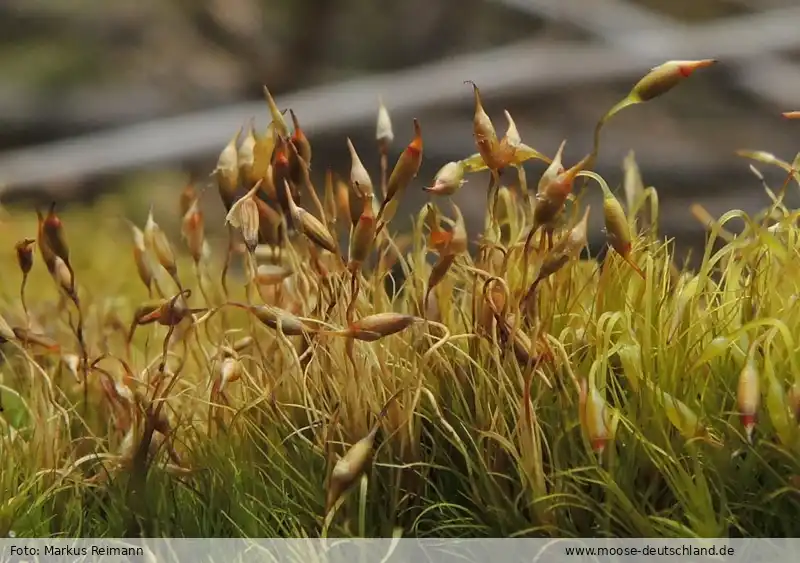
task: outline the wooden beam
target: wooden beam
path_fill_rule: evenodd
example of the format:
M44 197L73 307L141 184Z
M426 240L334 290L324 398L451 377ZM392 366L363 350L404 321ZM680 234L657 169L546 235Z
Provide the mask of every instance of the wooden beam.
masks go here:
M791 30L800 28L800 15L796 8L777 8L764 12L729 18L699 25L687 25L645 7L622 0L504 0L489 0L541 18L573 25L612 46L626 49L645 60L653 52L667 54L672 48L678 46L679 38L692 28L703 30L709 38L716 37L720 47L731 40L748 44L758 36L769 42L775 48L755 51L750 55L744 54L739 62L731 61L731 67L736 76L737 85L779 108L789 107L797 97L797 85L800 81L800 67L773 52L795 47L795 42L791 37ZM695 58L706 58L703 53L697 52ZM769 28L759 27L769 21Z
M365 77L279 96L277 102L282 108L294 108L308 132L335 132L374 120L378 97L382 96L395 117L398 130L403 120L430 108L469 103L472 93L463 80L472 79L482 86L486 100L512 94L545 92L615 79L636 79L649 67L669 58L691 58L711 56L726 60L741 59L800 46L800 38L795 25L800 17L800 7L730 19L701 27L670 31L649 42L646 50L571 42L550 42L528 41L483 52L452 57L403 71ZM237 127L253 116L260 117L263 126L267 111L264 102L248 102L214 110L143 123L63 141L13 151L0 155L0 184L11 190L20 190L83 177L169 163L214 154L219 151ZM636 36L628 36L627 44L632 45Z

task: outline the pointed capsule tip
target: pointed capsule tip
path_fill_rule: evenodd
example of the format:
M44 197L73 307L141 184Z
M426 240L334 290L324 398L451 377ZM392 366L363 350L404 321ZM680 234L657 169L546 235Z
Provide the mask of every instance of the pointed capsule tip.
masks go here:
M692 66L695 68L705 68L713 65L717 63L719 59L711 58L703 59L690 62L690 66Z
M567 141L568 140L564 139L559 146L556 155L553 160L555 161L556 160L562 158L563 154Z
M709 67L717 63L717 59L701 59L703 60L681 61L677 61L680 72L684 77L688 77L696 70Z
M228 146L236 150L236 148L239 144L243 130L243 126L240 126L234 135L229 139Z
M297 117L293 109L291 107L289 111L292 122L294 129L294 136L296 137L303 134L301 126Z
M782 117L789 119L800 119L800 110L796 111L790 111L782 113Z

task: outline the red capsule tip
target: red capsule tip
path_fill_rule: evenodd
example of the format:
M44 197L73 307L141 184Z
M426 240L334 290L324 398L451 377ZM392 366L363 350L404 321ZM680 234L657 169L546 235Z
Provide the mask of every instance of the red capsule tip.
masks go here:
M413 119L415 136L414 137L407 147L407 151L414 156L418 156L422 151L423 147L423 143L421 129L419 122L416 118Z
M745 429L754 427L757 421L757 418L755 414L741 414L740 416L741 422Z
M606 447L608 439L603 438L599 438L591 440L591 446L593 451L598 455L602 455Z
M698 69L708 67L717 63L716 59L702 59L704 60L689 61L685 61L678 65L680 74L684 77L689 77L692 73Z

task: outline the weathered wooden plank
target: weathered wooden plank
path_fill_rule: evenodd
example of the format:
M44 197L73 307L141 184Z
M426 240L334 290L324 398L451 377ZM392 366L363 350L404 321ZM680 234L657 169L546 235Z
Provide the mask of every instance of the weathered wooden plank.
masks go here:
M641 75L643 68L669 58L693 58L701 55L733 60L800 46L800 37L794 24L800 17L800 7L727 20L700 27L671 31L648 42L651 47L643 54L619 47L567 42L544 44L529 41L485 52L455 57L399 72L361 78L278 97L280 106L294 108L310 132L336 131L373 120L377 97L381 95L398 118L432 107L468 103L472 93L462 82L468 78L487 85L487 100L509 94L534 93L613 79L632 79ZM216 153L234 129L252 116L266 116L264 103L252 102L219 109L145 123L42 146L13 151L0 156L0 182L10 190L19 190L59 181L165 163ZM636 45L636 35L625 40Z
M675 37L691 27L643 6L624 0L593 0L589 2L582 0L490 0L554 22L571 24L589 33L609 45L630 49L633 54L646 58L651 51L663 51L666 45L675 42ZM761 51L731 65L737 77L738 86L779 107L787 107L794 103L792 96L796 99L797 85L800 81L800 67L775 54ZM703 30L711 36L718 35L720 42L735 40L749 43L754 37L764 37L764 30L758 27L761 16L756 14L734 18L746 24L748 16L754 18L751 25L728 27L730 18L702 25ZM787 30L800 26L797 12L785 5L763 13L770 16L783 13L786 19L780 26ZM782 41L786 36L781 32L768 40ZM751 5L755 10L765 7ZM698 53L699 57L704 58L703 53Z

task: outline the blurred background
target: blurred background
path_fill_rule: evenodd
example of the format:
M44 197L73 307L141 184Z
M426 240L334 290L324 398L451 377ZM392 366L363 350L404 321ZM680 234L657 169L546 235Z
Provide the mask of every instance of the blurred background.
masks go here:
M769 201L736 149L765 149L790 162L800 147L800 124L784 121L779 113L800 108L800 3L796 0L128 0L1 0L0 7L0 181L3 203L11 209L53 199L73 207L111 193L126 196L131 216L140 222L150 205L172 207L158 221L177 224L177 196L188 180L205 186L220 151L237 129L253 118L262 131L269 119L261 88L267 84L282 109L293 108L313 145L313 167L318 187L326 167L346 176L350 165L345 139L350 136L376 179L379 159L374 138L379 95L391 113L395 135L391 163L412 137L412 117L420 119L425 143L425 162L419 178L406 195L398 221L429 199L422 191L442 164L476 152L471 132L472 91L463 81L475 80L498 130L505 131L504 108L512 114L526 143L551 156L566 138L565 164L571 165L590 151L594 124L650 67L670 59L716 58L722 61L658 100L623 111L604 130L597 169L614 187L622 181L622 159L633 148L646 183L658 188L662 211L662 233L689 247L702 241L702 226L689 215L689 204L699 201L716 215L735 207L755 212ZM479 229L485 209L486 179L475 175L455 199L472 225ZM208 190L208 224L222 232L223 213L215 190ZM527 165L529 182L536 183L544 164ZM782 182L784 175L761 165L769 181Z

